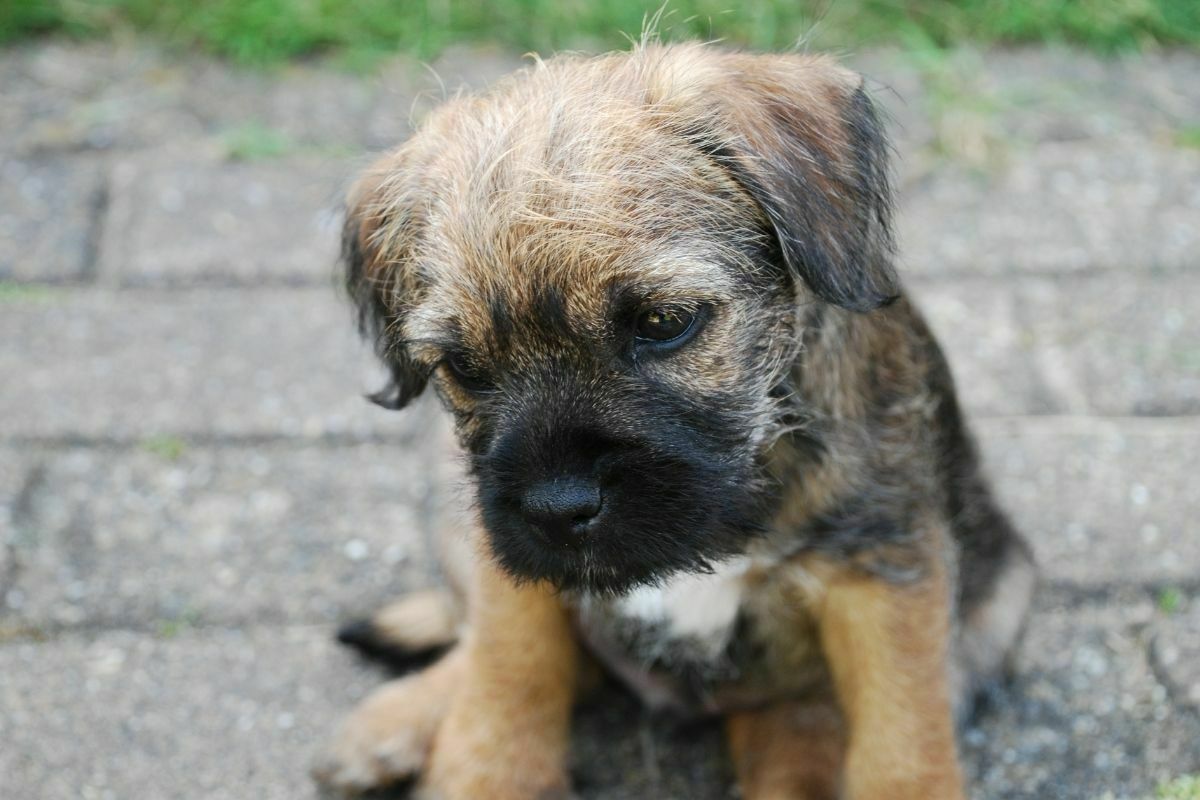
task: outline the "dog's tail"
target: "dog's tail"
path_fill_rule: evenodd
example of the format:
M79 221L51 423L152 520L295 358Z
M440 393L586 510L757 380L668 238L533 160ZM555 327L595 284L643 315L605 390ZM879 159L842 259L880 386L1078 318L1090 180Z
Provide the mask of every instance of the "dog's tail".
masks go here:
M429 589L408 594L381 608L369 617L352 621L340 627L337 637L340 642L356 649L366 656L383 661L393 667L406 671L429 664L456 643L460 636L464 616L460 602L450 590Z

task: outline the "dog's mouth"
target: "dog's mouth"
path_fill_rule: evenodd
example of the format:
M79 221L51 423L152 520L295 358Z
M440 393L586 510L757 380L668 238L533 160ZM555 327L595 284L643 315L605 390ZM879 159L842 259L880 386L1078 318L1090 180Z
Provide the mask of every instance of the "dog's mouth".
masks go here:
M727 532L715 530L693 536L696 542L686 547L673 546L658 533L638 535L639 541L631 543L633 536L615 529L596 531L596 538L573 546L557 545L536 540L538 535L527 532L525 541L517 544L507 531L489 527L493 551L501 565L510 575L519 580L547 581L559 589L606 596L623 594L639 586L656 584L679 572L708 572L711 563L738 551ZM706 537L710 542L722 541L720 546L697 543ZM600 541L601 537L612 539L611 543Z

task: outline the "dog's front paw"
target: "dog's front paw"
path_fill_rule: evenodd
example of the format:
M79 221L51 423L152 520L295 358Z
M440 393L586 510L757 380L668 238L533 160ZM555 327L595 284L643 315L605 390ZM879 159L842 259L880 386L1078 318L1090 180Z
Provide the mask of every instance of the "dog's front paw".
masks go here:
M356 794L406 781L414 777L420 772L428 753L428 744L416 731L400 731L378 741L351 726L340 732L327 752L318 761L312 772L320 783L345 794Z
M385 684L362 701L342 724L326 752L314 766L313 775L322 784L346 794L355 794L413 779L421 772L428 758L434 738L452 699L455 680L460 669L458 655L452 653L423 672Z
M421 697L417 689L421 681L418 677L389 682L365 699L341 725L328 749L313 768L313 775L323 784L344 793L358 793L411 779L419 773L427 758L438 720L430 720L430 710L423 705L429 699Z

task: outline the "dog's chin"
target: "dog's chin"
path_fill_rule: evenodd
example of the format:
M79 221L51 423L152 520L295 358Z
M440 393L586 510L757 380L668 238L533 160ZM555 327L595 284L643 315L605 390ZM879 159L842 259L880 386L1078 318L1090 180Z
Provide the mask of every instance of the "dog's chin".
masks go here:
M613 529L593 531L589 541L570 546L555 546L546 542L530 530L520 530L520 526L489 528L491 550L502 568L517 581L547 582L562 591L603 596L621 595L641 586L659 584L675 574L711 571L710 565L741 551L749 535L719 529L682 531L662 530L634 537Z
M635 566L625 562L618 566L587 553L563 554L551 553L533 563L506 558L499 553L499 560L505 571L517 581L543 581L564 592L604 596L622 595L640 586L659 583L674 573L685 570L684 566L672 567L644 564ZM691 569L704 569L704 564L693 565Z

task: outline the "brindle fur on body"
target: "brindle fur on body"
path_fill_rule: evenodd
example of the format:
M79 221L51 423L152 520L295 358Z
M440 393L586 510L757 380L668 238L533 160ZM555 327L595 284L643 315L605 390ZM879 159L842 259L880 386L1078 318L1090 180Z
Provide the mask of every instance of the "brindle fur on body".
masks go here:
M569 710L590 653L653 705L728 716L732 754L745 797L949 798L962 796L951 718L980 687L1000 676L1021 629L1034 583L1031 554L989 498L941 351L893 273L886 140L860 78L825 57L741 55L699 45L644 45L627 54L541 61L482 95L459 97L436 111L415 136L369 171L352 194L345 238L349 286L394 381L375 401L398 409L431 382L452 417L477 500L469 521L445 525L445 563L458 594L402 600L348 638L373 646L453 648L430 669L382 688L348 719L319 775L334 786L357 791L422 773L421 792L443 798L559 796L568 790L564 760ZM579 538L556 540L532 522L530 496L559 482L597 493ZM634 335L636 322L650 309L667 309L694 320L680 344L651 346Z

